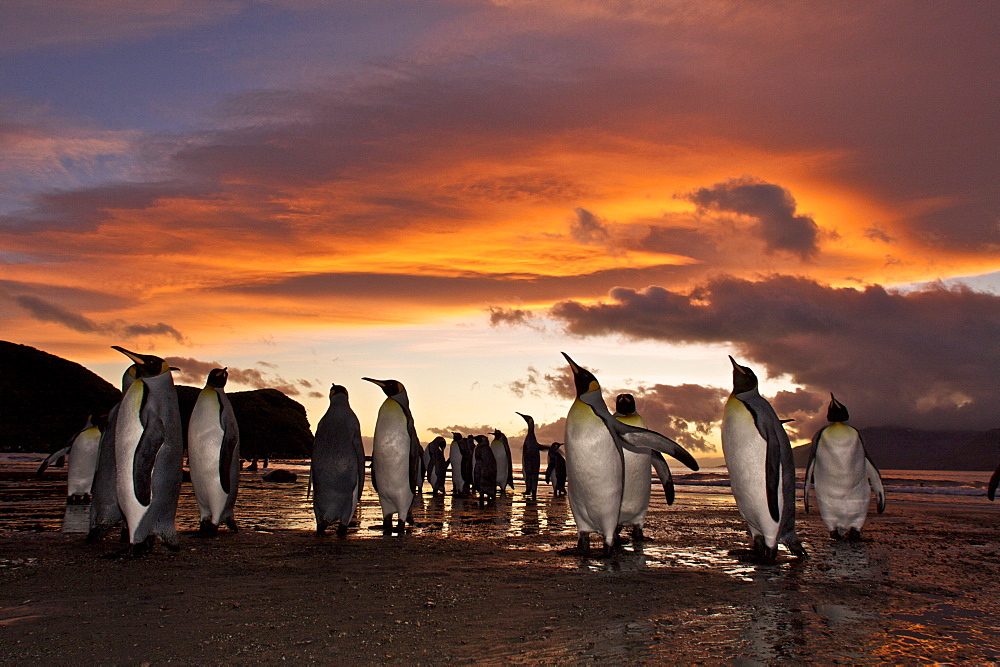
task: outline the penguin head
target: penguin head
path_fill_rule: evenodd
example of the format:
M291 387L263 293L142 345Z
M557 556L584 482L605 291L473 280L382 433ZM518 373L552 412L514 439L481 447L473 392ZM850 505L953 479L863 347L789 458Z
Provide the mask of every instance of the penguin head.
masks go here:
M497 439L498 439L504 436L503 432L498 429L495 429L492 433L493 437Z
M344 386L333 383L331 386L329 396L332 400L334 396L338 395L342 395L347 396L349 391Z
M217 368L210 371L206 382L206 386L217 388L224 388L228 379L228 367L224 368Z
M575 386L577 393L577 398L592 391L600 391L600 386L596 378L592 373L576 364L567 354L563 352L564 357L570 365L573 373Z
M457 432L452 432L453 440L456 441L462 440L463 438L462 434Z
M519 415L526 421L526 422L529 426L533 425L534 421L532 416L517 412L515 413Z
M550 450L554 451L557 450L563 446L563 443L559 442L553 442L551 446L550 445Z
M756 390L758 386L758 381L756 376L752 370L748 367L739 365L732 356L728 356L733 366L733 393L737 394L749 391Z
M112 348L126 355L134 362L135 374L135 378L149 377L153 377L170 372L171 368L163 359L153 355L147 355L135 353L118 346L112 346Z
M406 390L399 381L393 379L381 380L365 377L364 376L363 380L371 382L381 387L387 397L393 397L402 393Z
M847 408L835 398L835 397L831 392L831 401L828 408L827 419L831 422L846 422L849 418L849 414Z
M633 415L636 411L636 403L633 395L628 393L620 394L616 397L616 412L622 415Z

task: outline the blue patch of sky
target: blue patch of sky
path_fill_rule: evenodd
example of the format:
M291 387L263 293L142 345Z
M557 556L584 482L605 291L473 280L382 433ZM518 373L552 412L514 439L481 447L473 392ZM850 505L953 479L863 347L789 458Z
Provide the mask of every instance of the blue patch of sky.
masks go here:
M4 55L0 62L0 88L5 96L16 97L47 106L55 115L88 119L102 129L117 130L177 131L203 121L205 112L224 96L249 89L299 87L318 81L326 83L324 72L340 73L359 66L402 57L418 44L421 33L454 16L455 8L437 4L437 11L412 11L404 5L378 2L337 4L301 12L267 5L254 5L223 23L170 32L144 39L122 39L113 43L74 45Z

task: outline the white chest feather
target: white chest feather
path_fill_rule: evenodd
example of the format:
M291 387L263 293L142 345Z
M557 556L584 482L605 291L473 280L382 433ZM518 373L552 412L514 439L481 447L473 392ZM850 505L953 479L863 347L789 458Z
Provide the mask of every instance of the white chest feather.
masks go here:
M607 535L616 528L620 508L623 486L622 457L604 422L593 412L592 408L577 399L571 408L567 418L565 441L565 455L569 485L569 499L578 527L588 532L597 531Z
M226 503L228 493L223 490L220 475L221 450L225 434L220 420L221 404L215 388L206 387L199 394L189 422L188 434L189 462L192 483L202 518L210 518L217 524Z
M147 506L139 502L134 492L134 456L144 430L140 417L144 387L143 379L138 379L130 387L123 398L119 408L116 427L115 440L116 477L118 500L131 532L147 510Z

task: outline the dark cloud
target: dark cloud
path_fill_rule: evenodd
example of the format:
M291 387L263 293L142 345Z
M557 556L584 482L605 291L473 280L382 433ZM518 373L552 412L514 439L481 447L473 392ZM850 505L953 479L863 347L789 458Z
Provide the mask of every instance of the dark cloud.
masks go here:
M548 372L542 373L532 365L527 368L526 376L502 386L508 389L519 398L530 397L551 396L572 401L576 396L576 390L571 371L560 369L553 369ZM599 373L598 369L588 369L595 373Z
M271 376L256 369L243 369L232 367L228 367L229 383L242 385L257 389L272 388L290 396L297 396L301 393L295 383L290 382L279 376ZM180 369L174 373L178 381L190 383L199 386L203 385L210 371L216 368L223 368L227 366L217 361L208 362L186 357L164 357L167 363Z
M418 294L421 303L443 305L478 303L489 304L549 301L561 298L584 297L606 290L608 284L635 286L648 285L650 280L670 281L692 275L702 270L696 267L666 264L636 269L628 268L604 270L569 276L554 276L514 273L493 274L468 272L453 276L406 274L388 274L353 272L305 274L274 280L229 285L215 290L220 293L256 294L264 296L305 297L315 304L331 298L361 298L378 301L413 300ZM511 311L501 311L500 320Z
M489 307L490 327L507 326L526 326L530 328L539 328L534 321L536 316L530 311L521 309L497 307Z
M864 230L864 236L868 239L888 244L895 242L895 239L887 233L885 229L880 224L875 224Z
M781 186L745 176L739 179L734 179L695 191L686 197L701 209L714 212L729 213L748 216L756 220L753 230L763 241L768 251L787 251L805 260L813 258L818 252L819 227L811 217L796 214L796 203L791 194Z
M779 391L769 400L781 419L790 419L795 420L785 425L785 429L793 439L810 439L816 431L827 425L826 412L829 396L798 388L794 392L784 391Z
M650 387L641 386L636 389L617 390L613 392L615 396L621 393L632 393L636 400L637 410L643 417L647 427L671 438L689 450L696 452L714 452L716 443L708 441L707 437L712 429L718 425L722 414L722 407L729 390L721 388L690 384L676 385L656 385ZM609 409L613 409L614 396L608 401Z
M763 395L768 395L766 376L786 375L810 391L822 394L833 391L851 410L855 423L863 426L892 424L926 428L978 429L996 427L996 398L1000 390L1000 346L1000 296L934 284L914 292L892 292L874 284L863 289L829 287L808 279L778 275L754 282L723 276L685 294L655 287L642 290L614 288L609 302L587 305L570 300L556 304L549 314L565 322L567 333L583 336L614 334L679 343L730 343L739 362L756 367Z
M570 228L570 234L573 239L580 243L589 244L606 244L609 239L609 233L604 222L590 211L582 208L576 208L574 212L575 216Z
M14 301L28 311L31 316L40 321L56 323L82 333L95 333L119 336L132 339L142 336L156 337L163 336L169 337L180 343L186 343L185 337L175 328L165 323L149 324L131 324L121 320L114 320L104 323L98 323L91 319L35 296L22 295L13 297Z

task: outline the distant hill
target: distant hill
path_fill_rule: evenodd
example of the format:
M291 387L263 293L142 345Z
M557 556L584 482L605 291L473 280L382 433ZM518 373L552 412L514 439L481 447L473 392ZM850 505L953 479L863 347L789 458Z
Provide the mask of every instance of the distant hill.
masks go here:
M105 414L121 399L121 392L91 371L78 364L24 345L0 341L0 452L48 452L65 445L68 439L84 426L88 414ZM241 454L243 458L291 458L308 457L312 449L313 438L303 406L275 389L260 389L228 393L241 431ZM200 388L177 386L178 398L185 429Z
M30 347L0 340L0 451L21 452L51 451L65 445L68 439L85 425L88 414L106 414L121 398L121 391L81 365Z
M869 427L860 430L870 457L879 469L914 470L930 469L945 470L994 470L1000 460L1000 428L983 431L928 431L897 427ZM796 466L803 468L807 466L811 444L793 448Z

